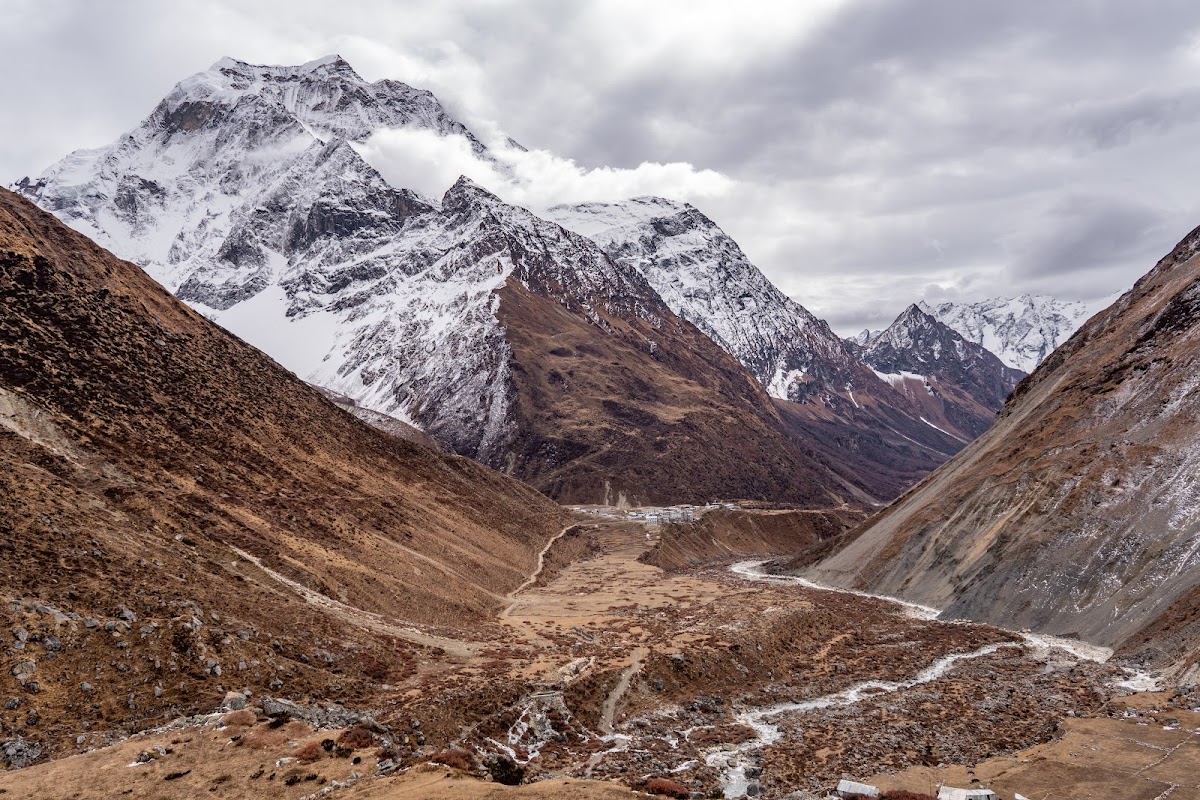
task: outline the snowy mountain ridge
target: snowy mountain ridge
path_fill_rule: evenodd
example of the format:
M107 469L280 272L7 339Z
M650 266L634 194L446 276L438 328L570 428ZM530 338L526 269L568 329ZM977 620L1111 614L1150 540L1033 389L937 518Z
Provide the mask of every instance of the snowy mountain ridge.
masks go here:
M592 500L609 495L609 483L662 499L706 497L724 491L821 503L847 492L870 501L893 496L962 446L963 439L938 417L871 371L827 325L775 288L725 232L693 206L656 197L556 207L545 219L505 202L463 177L438 200L404 189L404 175L384 176L361 156L359 145L381 131L405 127L467 137L483 159L488 150L428 94L395 81L366 82L335 55L296 67L262 67L227 59L180 83L140 124L107 147L72 154L14 189L122 257L137 263L179 297L303 377L439 438L456 452L522 476L555 496Z
M927 413L921 420L932 425L927 416L934 416L943 430L950 429L969 440L986 430L996 413L1025 373L1007 366L996 356L978 344L966 340L961 335L914 304L909 306L887 329L871 336L859 355L879 376L907 395Z
M36 180L24 179L12 187L107 248L140 265L173 292L187 279L215 263L257 258L260 270L246 286L265 285L270 269L259 242L252 241L247 230L255 216L279 211L282 193L316 193L321 179L329 197L368 183L371 194L386 189L396 196L388 205L401 206L419 199L411 192L393 190L358 157L354 145L387 128L416 127L465 136L477 153L486 157L486 148L462 125L447 114L432 94L389 79L367 84L340 56L330 56L295 67L257 66L225 57L203 72L181 81L135 129L105 148L76 151L42 173ZM292 219L271 248L283 254L293 243L284 238L298 225L309 233L336 225L336 212L321 219ZM314 182L310 177L314 169L327 173ZM382 215L394 210L384 207L372 211ZM312 204L300 201L296 207L311 208ZM323 204L333 213L337 205Z
M723 230L692 205L656 197L639 197L617 203L586 203L550 208L548 216L569 229L590 237L613 259L640 271L675 314L691 322L747 367L774 398L797 400L831 385L841 391L865 380L852 355L828 325L776 288Z
M982 346L999 357L1005 364L1028 373L1033 371L1052 351L1065 341L1093 314L1112 303L1115 296L1092 302L1064 301L1044 295L1023 294L1014 298L994 298L972 303L946 303L932 304L922 301L918 304L921 309L956 331L966 339Z
M476 138L443 110L431 94L392 80L365 83L341 57L332 56L295 67L254 66L228 58L178 84L141 124L107 148L73 153L33 181L23 180L15 188L95 240L137 264L202 313L256 345L306 379L345 394L366 407L410 422L484 461L503 448L513 431L508 346L496 315L498 291L513 276L531 289L564 293L600 326L604 304L656 321L661 310L640 275L612 263L591 242L508 204L463 178L439 202L391 186L352 146L387 127L416 127L465 136L484 152ZM510 242L529 260L513 259Z

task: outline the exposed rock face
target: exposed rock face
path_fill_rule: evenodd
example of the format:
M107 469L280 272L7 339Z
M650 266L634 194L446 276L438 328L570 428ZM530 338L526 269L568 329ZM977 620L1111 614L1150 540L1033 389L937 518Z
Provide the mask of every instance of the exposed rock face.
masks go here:
M552 218L599 243L614 260L640 272L674 312L692 322L755 375L804 449L829 467L840 483L842 496L863 498L863 487L874 500L895 496L963 446L970 435L948 424L940 427L920 420L931 413L871 371L826 324L774 287L728 235L692 205L654 197L644 197L618 203L591 203L556 207L549 212Z
M995 424L979 439L860 530L854 540L808 573L816 579L890 594L944 608L947 615L1079 636L1148 663L1163 665L1197 658L1200 624L1196 612L1200 581L1200 302L1200 231L1192 233L1112 307L1095 316L1017 387Z
M1028 373L1032 371L1092 315L1109 305L1115 298L1090 303L1063 301L1048 296L1025 294L1015 298L995 298L973 303L918 303L920 309L956 331L967 340L983 346L1008 366Z
M535 567L539 549L569 521L563 511L531 488L469 461L386 436L349 416L268 358L178 302L133 264L118 260L23 199L0 189L0 512L0 616L22 647L0 655L0 669L24 677L22 694L37 694L42 736L87 719L96 731L215 705L223 696L213 688L222 676L259 694L286 684L290 693L353 701L391 673L405 675L408 645L385 620L436 624L488 619ZM23 728L26 711L18 701L0 713L5 731Z
M847 386L869 392L872 382L828 325L781 292L751 263L734 240L695 207L658 197L642 197L619 203L591 203L557 207L548 212L553 219L597 242L614 260L639 270L675 313L694 324L747 367L774 398L799 400L830 389L843 393Z
M872 337L859 355L880 377L909 398L921 419L929 424L947 430L968 441L984 432L1024 373L1006 366L994 355L975 343L969 342L913 304L885 330Z
M622 494L634 502L698 501L716 497L786 497L817 505L829 504L832 480L823 465L807 457L791 438L763 392L737 362L693 326L677 317L637 271L610 259L591 241L503 202L464 179L447 193L441 209L451 226L470 219L478 226L471 235L448 237L466 254L503 267L493 269L506 280L495 292L494 316L508 360L505 437L490 448L458 449L500 469L510 470L557 498L578 501L617 501ZM448 427L428 427L445 439ZM445 369L460 369L447 360Z

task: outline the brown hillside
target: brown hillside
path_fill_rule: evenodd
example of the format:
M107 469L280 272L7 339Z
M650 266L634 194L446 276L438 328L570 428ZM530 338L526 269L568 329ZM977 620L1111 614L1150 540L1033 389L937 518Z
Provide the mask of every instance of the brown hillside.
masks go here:
M511 467L538 488L565 502L617 502L622 494L632 503L704 502L714 498L779 498L824 507L834 501L831 492L843 490L822 465L807 457L788 434L764 392L747 371L689 323L670 318L656 330L642 320L599 311L610 327L608 333L553 299L529 291L514 281L501 292L500 316L514 353L512 364L522 436L515 448ZM646 343L658 342L654 353Z
M142 726L191 708L211 707L229 685L348 701L409 670L403 637L384 620L466 624L492 614L534 568L542 545L568 522L563 511L530 488L475 464L384 435L329 404L321 395L260 353L183 306L132 264L118 260L18 196L0 190L0 588L6 637L2 666L8 703L0 714L4 732L37 739L86 727ZM313 592L319 607L299 602L285 579Z
M819 580L896 595L946 609L946 615L1073 635L1114 647L1144 663L1163 665L1194 659L1200 640L1196 618L1196 588L1200 583L1200 424L1200 264L1200 230L1191 234L1113 306L1093 318L1016 389L997 421L983 436L852 536L854 540L807 574Z

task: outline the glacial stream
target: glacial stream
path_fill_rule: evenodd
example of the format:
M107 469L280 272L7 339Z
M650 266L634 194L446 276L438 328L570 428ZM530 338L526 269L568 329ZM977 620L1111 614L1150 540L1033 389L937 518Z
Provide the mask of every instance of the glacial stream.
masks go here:
M722 783L725 798L739 798L747 796L751 784L757 775L753 754L765 747L778 742L783 736L779 726L766 721L778 715L854 704L868 696L874 698L934 681L947 673L959 662L986 656L1003 647L1019 643L1015 641L1010 643L992 644L971 652L951 654L938 659L910 679L896 682L867 681L838 692L809 700L740 711L734 715L736 720L756 731L757 737L730 749L711 752L704 758L707 765L722 769ZM887 601L899 605L911 616L929 620L936 619L940 613L938 609L908 602L894 597L876 595L821 585L799 577L775 575L762 572L760 568L765 560L742 562L732 565L730 571L747 580L792 583L819 590L840 592ZM1111 650L1075 640L1026 632L1012 632L1034 651L1060 647L1079 659L1104 662L1112 655ZM1148 676L1136 675L1121 686L1142 691L1144 686L1154 687Z

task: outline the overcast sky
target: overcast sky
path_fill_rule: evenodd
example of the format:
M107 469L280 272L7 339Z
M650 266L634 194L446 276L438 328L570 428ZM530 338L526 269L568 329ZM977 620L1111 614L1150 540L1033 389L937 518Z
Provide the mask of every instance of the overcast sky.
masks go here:
M681 2L375 2L286 0L281 2L0 0L0 44L8 71L0 107L0 183L37 173L72 149L106 144L139 122L176 82L227 55L255 63L294 64L339 52L368 80L390 77L434 91L453 114L485 136L503 132L535 151L544 181L515 199L533 205L572 193L669 193L691 201L729 232L777 285L846 334L883 325L915 300L971 300L1030 292L1086 301L1126 288L1200 221L1200 2L1163 0L909 1Z

